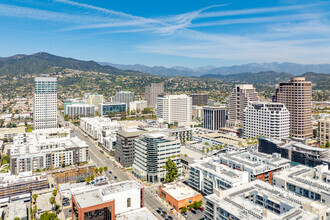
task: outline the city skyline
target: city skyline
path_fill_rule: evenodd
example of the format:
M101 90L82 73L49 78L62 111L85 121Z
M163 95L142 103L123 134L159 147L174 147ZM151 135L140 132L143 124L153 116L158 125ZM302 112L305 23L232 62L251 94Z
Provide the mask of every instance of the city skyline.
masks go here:
M255 62L292 62L308 64L325 63L329 60L329 12L329 2L319 1L310 2L306 1L277 1L267 2L261 1L247 2L241 1L223 2L192 2L182 1L178 2L170 1L162 4L149 1L135 2L129 0L126 4L119 2L105 2L60 0L39 2L31 0L23 2L16 0L4 0L0 6L0 15L2 19L2 34L0 38L5 44L0 56L4 57L22 53L29 54L41 51L87 60L95 60L101 62L132 64L138 63L146 65L181 66L193 67L209 65L222 66Z

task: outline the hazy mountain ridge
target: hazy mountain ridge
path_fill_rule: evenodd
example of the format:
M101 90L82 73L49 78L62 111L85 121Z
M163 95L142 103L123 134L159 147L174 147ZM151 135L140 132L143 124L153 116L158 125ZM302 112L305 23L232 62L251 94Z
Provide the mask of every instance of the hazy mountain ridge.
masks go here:
M132 74L128 71L124 71L111 66L107 66L101 65L94 61L84 61L71 58L62 57L43 52L39 52L31 55L25 55L21 54L12 56L0 58L0 76L18 76L26 74L42 74L46 73L53 72L55 68L66 69L64 68L86 71L91 71L107 73L115 75L123 75Z
M118 64L106 63L100 63L116 67L116 68L124 70L131 70L143 72L155 75L168 76L200 76L209 74L220 75L227 75L243 73L249 72L250 73L254 73L270 71L290 73L294 75L300 75L309 72L326 73L330 73L330 64L306 64L308 65L285 62L286 63L271 62L273 63L260 63L262 64L254 63L246 64L230 66L221 67L209 66L194 68L183 67L181 66L176 66L169 68L161 66L154 66L152 67L144 65L139 64L131 65Z

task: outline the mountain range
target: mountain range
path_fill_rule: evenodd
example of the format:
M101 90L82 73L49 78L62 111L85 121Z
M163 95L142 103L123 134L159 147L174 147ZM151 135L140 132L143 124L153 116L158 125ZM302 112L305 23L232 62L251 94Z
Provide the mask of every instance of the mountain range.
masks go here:
M308 65L285 62L286 63L271 62L273 63L260 63L262 64L254 63L222 67L208 66L196 68L189 68L180 66L176 66L168 68L161 66L154 66L152 67L139 64L131 65L127 65L107 63L99 63L112 66L122 70L130 70L142 72L155 75L166 76L188 76L193 77L211 74L216 75L227 75L243 73L249 72L254 73L269 71L289 73L295 75L300 75L309 72L326 73L330 73L330 64L306 64Z
M161 66L155 67L150 67L142 65L124 65L100 63L93 61L83 61L71 58L62 57L43 52L39 52L31 55L25 55L21 54L9 57L0 58L0 76L14 77L26 74L37 75L48 73L60 72L64 69L72 69L84 71L90 71L106 73L114 75L133 75L148 76L148 74L163 76L183 76L209 78L214 79L218 79L230 82L260 84L273 86L281 81L288 81L290 77L300 75L306 77L306 80L312 81L315 89L321 89L330 90L330 65L326 64L316 65L305 65L289 63L254 64L250 64L228 67L222 67L218 68L213 66L209 66L192 69L178 66L170 68L166 68ZM275 71L263 70L261 69L274 68L277 70ZM310 71L325 72L323 73L315 73Z

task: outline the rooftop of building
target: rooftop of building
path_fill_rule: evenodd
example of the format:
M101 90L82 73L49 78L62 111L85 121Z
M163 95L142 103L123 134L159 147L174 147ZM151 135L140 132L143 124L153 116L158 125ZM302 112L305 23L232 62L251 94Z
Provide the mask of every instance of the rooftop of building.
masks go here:
M19 201L15 201L8 204L8 219L15 219L17 217L21 219L27 219L27 207L24 201L20 200Z
M123 181L125 182L121 182L100 186L93 186L87 185L83 188L71 189L71 193L74 197L76 202L79 207L82 208L88 207L100 204L111 201L114 199L113 195L124 191L128 191L134 189L139 189L143 188L138 182L134 181Z
M35 77L35 81L57 81L57 78L55 77Z
M303 197L295 195L280 188L277 188L265 182L258 180L223 191L216 189L214 194L205 197L210 200L216 203L224 210L232 214L240 219L315 219L319 219L319 216L308 211L309 209L320 210L325 212L326 206ZM271 211L263 206L253 202L261 199L261 203L269 201L269 206L273 206L280 210L280 212Z
M226 144L233 146L237 148L242 148L237 145L240 143L242 144L243 148L254 145L252 144L248 144L247 140L242 138L240 138L235 135L226 134L222 133L215 132L211 133L210 133L199 135L204 138L213 140L221 143Z
M116 216L116 219L119 220L157 220L157 218L145 207L139 209L126 212Z
M219 160L218 159L220 158L213 156L215 157L210 157L195 161L195 163L190 165L190 167L197 168L204 170L216 176L220 176L224 179L230 182L240 182L242 179L243 173L247 178L249 174L245 171L241 171L233 169L223 164L220 164Z
M69 106L75 106L73 107L78 106L84 106L89 107L93 107L96 105L85 103L73 103L71 104L66 105Z
M124 130L119 130L117 134L123 137L129 138L130 137L137 137L144 133L148 132L146 131L145 131L137 129L122 129Z
M15 184L21 183L22 185L25 181L27 183L33 181L47 181L48 179L46 174L44 173L36 175L33 175L32 171L27 171L29 172L22 172L17 175L13 175L9 173L0 173L0 187L5 187L10 185Z
M188 186L180 182L173 182L171 183L163 184L162 186L162 190L166 192L168 194L173 197L178 201L179 201L190 198L201 194Z
M330 171L327 164L323 164L325 165L320 165L313 168L308 167L306 166L300 165L286 169L280 172L275 174L274 177L277 177L300 186L311 191L328 194L330 197L330 182L328 182L330 179Z
M282 158L280 154L274 153L272 155L256 152L258 151L254 151L250 150L252 151L245 151L239 152L235 151L231 151L217 155L221 158L221 160L235 161L237 163L244 165L244 166L254 170L258 173L261 172L269 171L283 167L289 165L291 161L287 159L283 158Z
M99 105L126 105L126 103L120 102L106 102L102 103L99 103Z

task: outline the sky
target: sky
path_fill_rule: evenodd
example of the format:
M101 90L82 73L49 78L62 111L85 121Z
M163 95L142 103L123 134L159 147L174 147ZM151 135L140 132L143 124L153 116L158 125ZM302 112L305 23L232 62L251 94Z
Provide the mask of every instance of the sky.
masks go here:
M142 64L152 66L176 66L197 67L209 65L220 66L225 66L249 63L278 62L292 62L304 64L317 64L330 63L330 1L279 0L146 0L0 0L0 57L5 57L17 54L31 54L39 52L46 52L57 55L79 59L120 64Z

